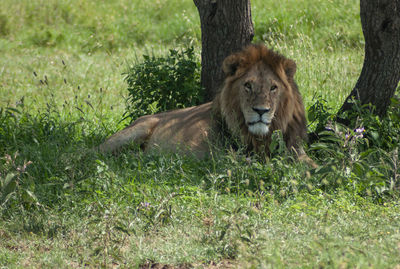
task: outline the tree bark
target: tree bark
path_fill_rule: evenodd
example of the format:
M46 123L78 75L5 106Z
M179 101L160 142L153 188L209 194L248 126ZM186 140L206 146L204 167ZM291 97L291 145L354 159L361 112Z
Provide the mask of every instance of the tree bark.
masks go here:
M384 116L396 89L400 78L400 0L360 0L360 13L363 33L365 38L365 55L363 67L359 78L354 88L339 111L339 117L342 112L350 110L353 106L352 99L360 100L361 104L372 104L375 108L374 113L380 116Z
M201 84L206 93L205 100L210 100L214 97L224 78L224 75L221 66L224 59L230 54L239 50L250 43L254 35L253 24L251 18L251 13L250 0L193 0L199 12L201 24L202 40L202 49L201 60L202 64L201 79Z

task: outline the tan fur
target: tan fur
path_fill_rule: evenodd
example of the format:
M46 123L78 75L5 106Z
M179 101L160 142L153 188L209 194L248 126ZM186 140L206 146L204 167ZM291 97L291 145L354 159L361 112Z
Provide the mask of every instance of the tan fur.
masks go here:
M101 152L114 152L124 145L130 142L134 142L140 145L146 151L156 148L173 151L179 150L183 151L192 152L199 157L203 157L209 150L208 140L211 123L211 102L202 105L153 115L147 115L139 118L134 123L123 130L109 137L104 143L100 145Z
M288 149L292 149L300 155L306 155L300 145L302 140L306 139L306 122L304 108L301 97L293 77L296 71L296 66L294 62L268 49L262 45L250 45L241 51L229 56L224 60L223 69L227 77L220 91L212 102L198 106L152 115L142 116L130 126L107 139L99 148L104 152L112 152L131 141L141 144L145 151L154 148L189 151L201 158L210 151L210 144L220 137L225 125L231 137L237 137L248 149L264 154L268 154L271 135L274 130L281 130Z

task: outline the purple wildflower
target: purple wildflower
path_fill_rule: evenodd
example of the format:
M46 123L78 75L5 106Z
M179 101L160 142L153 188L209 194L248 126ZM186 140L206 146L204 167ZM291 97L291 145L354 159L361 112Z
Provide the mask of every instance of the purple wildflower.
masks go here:
M364 127L360 127L356 129L355 128L355 132L359 134L361 134L365 131Z
M355 130L355 138L363 138L363 132L365 131L364 127L360 127L356 129Z
M141 202L141 206L142 208L146 208L146 209L150 207L150 203L146 202Z

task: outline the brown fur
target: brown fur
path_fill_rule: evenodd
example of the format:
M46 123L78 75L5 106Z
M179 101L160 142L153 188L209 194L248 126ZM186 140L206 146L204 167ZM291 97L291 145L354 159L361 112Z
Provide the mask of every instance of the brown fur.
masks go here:
M212 144L221 132L221 124L226 126L231 136L239 138L250 150L268 154L271 135L274 130L281 129L288 149L294 149L299 155L306 156L300 145L301 141L306 139L306 121L304 108L301 97L293 77L296 71L296 64L291 60L284 57L261 45L250 45L241 51L231 55L225 59L222 67L226 75L226 79L220 91L212 102L194 107L141 117L130 126L107 139L99 148L104 152L112 152L131 141L141 144L145 150L157 147L162 149L191 151L201 158L210 151L210 141ZM256 116L255 108L271 109L272 113L264 114L266 120L271 122L259 124L260 128L254 128L262 134L255 134L249 131L249 126L257 123L246 122L245 113L249 119ZM260 121L265 118L260 113ZM265 128L270 130L263 135ZM276 91L271 87L276 86ZM245 84L248 88L243 88Z

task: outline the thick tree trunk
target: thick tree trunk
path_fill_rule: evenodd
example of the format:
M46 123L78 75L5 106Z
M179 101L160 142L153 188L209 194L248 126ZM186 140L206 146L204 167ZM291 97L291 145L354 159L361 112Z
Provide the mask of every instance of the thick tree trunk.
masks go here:
M400 78L400 0L360 0L360 11L362 27L365 40L365 56L363 68L355 87L345 101L339 113L350 110L353 105L351 101L353 98L361 101L361 105L368 104L372 104L375 108L374 113L380 116L384 116L396 89Z
M202 60L201 83L206 92L206 100L211 100L220 86L224 78L221 66L224 59L230 54L239 50L244 46L250 43L254 35L253 24L251 18L250 0L193 0L199 12L201 24L202 40L202 52L201 56Z

